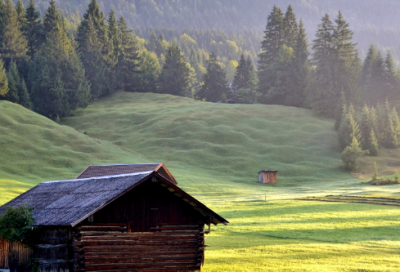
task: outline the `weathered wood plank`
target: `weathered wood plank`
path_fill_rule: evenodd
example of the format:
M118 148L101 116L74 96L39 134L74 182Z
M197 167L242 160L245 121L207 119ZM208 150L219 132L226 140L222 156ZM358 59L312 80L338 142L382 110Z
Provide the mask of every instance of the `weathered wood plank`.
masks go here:
M192 230L199 230L200 232L201 228L198 226L187 226L189 227L181 226L165 226L160 227L153 227L149 229L154 230L160 231L173 230L181 230L185 231Z
M149 263L135 263L113 264L112 265L106 264L99 264L97 265L93 264L89 265L85 265L85 271L97 271L101 269L103 270L110 269L132 269L151 268L153 269L158 267L169 268L174 268L178 270L179 272L180 268L194 267L197 266L197 263L189 262L153 262Z
M198 255L203 253L203 251L202 250L192 251L172 251L172 252L168 250L169 251L161 251L139 252L135 252L137 251L129 252L89 252L85 253L84 258L89 258L96 257L100 258L105 257L111 257L113 256L124 257L139 256L137 257L144 256L170 256L181 255L179 256L186 255ZM83 255L76 254L77 259L80 255L82 257Z
M113 231L127 231L127 226L102 226L98 225L100 226L86 226L77 228L78 230L83 231L108 231L106 232Z
M176 268L144 268L140 269L121 269L101 270L96 270L96 272L142 272L177 272ZM196 272L200 271L200 266L194 266L190 267L186 267L183 269L179 269L179 272ZM79 268L81 269L77 269L76 271L85 271L84 268Z
M83 241L75 243L75 246L84 246L82 247L91 246L110 246L127 245L135 246L139 245L160 246L168 246L183 245L192 246L201 245L202 240L194 239L188 240L183 239L179 240L160 240L156 241L150 240L133 240L129 241L123 240L96 241ZM61 245L56 245L59 246L63 246ZM55 247L57 246L53 246L51 247Z
M87 266L93 264L114 264L135 263L139 263L146 264L144 263L165 262L191 262L195 263L199 260L198 256L183 256L169 257L171 256L159 257L154 256L152 257L130 258L109 258L89 259L85 258L85 265Z
M159 246L155 247L147 246L96 246L92 247L87 247L83 248L83 253L92 252L115 252L136 251L165 251L170 250L171 252L178 251L186 250L190 251L195 250L199 250L204 249L204 247L192 246L173 246L175 247L167 246ZM82 249L79 248L79 250L82 250Z
M77 242L84 241L90 241L111 240L118 240L122 239L127 240L144 240L153 239L151 240L158 239L166 240L183 239L190 239L203 238L203 235L193 234L182 235L168 234L158 232L154 232L156 235L141 236L137 235L115 235L93 236L84 236L79 239L74 240Z

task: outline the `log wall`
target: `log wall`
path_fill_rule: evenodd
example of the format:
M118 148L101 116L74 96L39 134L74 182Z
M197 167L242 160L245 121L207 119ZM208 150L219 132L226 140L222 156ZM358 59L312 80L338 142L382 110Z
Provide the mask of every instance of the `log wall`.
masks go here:
M32 269L30 264L32 260L33 255L33 251L20 243L16 242L11 243L1 238L0 239L0 269L8 269L12 272L31 272Z
M48 227L40 229L40 235L38 239L37 243L34 249L35 253L34 257L37 264L39 272L65 272L72 271L73 264L72 243L72 237L70 234L70 227Z
M75 261L75 271L93 271L100 272L123 271L147 272L152 271L199 271L204 261L204 228L200 225L166 225L162 224L154 227L148 232L129 232L127 226L122 224L93 224L89 225L84 225L75 229L74 237Z

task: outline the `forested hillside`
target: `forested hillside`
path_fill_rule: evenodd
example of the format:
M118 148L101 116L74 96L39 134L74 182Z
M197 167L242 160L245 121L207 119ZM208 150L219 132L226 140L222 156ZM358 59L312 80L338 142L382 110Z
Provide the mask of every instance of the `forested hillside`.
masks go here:
M343 0L331 1L318 0L314 1L286 0L279 1L269 0L114 0L99 0L100 7L108 14L113 5L118 17L124 15L129 26L135 29L158 28L164 27L178 31L191 28L196 29L215 29L227 32L244 33L248 31L255 31L261 36L268 14L274 4L283 9L291 4L299 18L303 18L304 24L310 36L314 35L317 23L326 12L332 16L340 9L355 31L355 39L361 52L361 57L365 56L370 44L375 43L376 47L382 50L391 48L396 60L400 53L397 42L400 38L400 26L397 12L400 8L400 2L393 0L382 1L376 0L364 0L347 1ZM69 1L57 1L57 5L64 11L67 17L77 25L80 19L90 1L67 0ZM48 5L48 0L38 0L37 4L43 14ZM256 51L259 45L257 42L252 44ZM23 0L25 5L29 0Z
M400 119L396 109L400 104L400 72L392 54L370 45L365 58L361 58L354 37L355 30L340 10L332 17L326 12L319 21L313 39L309 40L309 31L291 4L284 9L274 5L267 17L267 24L259 42L255 31L236 32L213 29L193 28L179 31L173 28L136 28L136 32L129 26L124 16L118 17L113 7L107 16L101 6L101 1L91 0L82 16L76 15L78 24L67 16L65 10L59 8L56 2L51 0L42 17L34 0L25 5L19 0L15 6L11 0L0 1L0 99L17 103L38 113L58 121L78 108L84 108L96 100L120 91L133 92L148 92L177 95L210 102L250 104L258 103L300 107L311 109L319 115L337 119L335 125L343 152L343 161L352 158L347 169L354 170L356 158L367 152L371 155L378 155L380 146L391 148L400 148ZM253 43L260 43L258 53L254 48Z

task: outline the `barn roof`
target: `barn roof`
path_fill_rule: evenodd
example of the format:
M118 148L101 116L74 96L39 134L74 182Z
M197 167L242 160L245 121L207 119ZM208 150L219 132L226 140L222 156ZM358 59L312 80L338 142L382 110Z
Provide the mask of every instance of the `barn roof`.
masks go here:
M175 185L177 182L169 171L163 163L146 163L144 164L125 164L103 165L91 165L86 168L76 179L77 179L106 176L134 173L138 173L146 171L156 171L162 175L166 178L171 180Z
M211 223L217 224L220 223L229 224L226 220L211 210L165 178L154 171L135 173L111 176L95 177L91 178L68 180L43 182L21 195L0 207L0 214L4 214L6 206L17 207L24 205L29 205L34 208L33 215L36 220L36 225L41 226L75 226L96 212L142 183L151 180L154 176L158 182L162 182L170 190L179 192L184 198L190 204L199 212L204 216L211 219Z

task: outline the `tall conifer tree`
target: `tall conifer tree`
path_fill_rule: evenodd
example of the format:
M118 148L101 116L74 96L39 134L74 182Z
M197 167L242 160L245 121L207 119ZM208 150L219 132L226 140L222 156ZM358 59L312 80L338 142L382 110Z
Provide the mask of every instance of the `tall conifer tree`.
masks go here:
M290 47L294 49L296 47L297 39L298 41L299 27L296 18L295 13L294 15L293 9L291 5L289 5L285 14L284 21L284 30L285 28L284 38L286 46Z
M0 48L0 52L5 62L6 66L13 60L17 61L25 55L27 51L27 42L21 30L21 26L18 20L18 16L13 4L11 0L6 0L4 8L5 12L4 19L4 33L1 46Z
M61 20L61 16L56 6L56 2L53 0L50 1L50 5L46 10L45 15L43 21L44 29L44 33L47 38L48 33L49 34L54 32L52 31L57 27L62 25Z
M34 105L34 110L39 113L53 119L66 116L74 109L87 106L90 98L90 91L89 84L85 77L85 72L75 50L74 43L70 40L65 32L64 28L58 22L47 35L46 40L40 50L35 56L33 66L30 71L29 78L32 83L31 98Z
M0 59L0 99L4 98L5 96L8 92L9 91L8 84L7 74L5 68L4 69L4 64L1 58Z
M208 61L207 70L203 77L203 84L198 92L197 91L196 97L199 99L204 99L210 102L215 102L223 100L224 96L226 98L227 91L228 91L225 71L222 68L218 62L215 54L211 54Z
M26 31L26 22L27 24L26 15L26 11L21 0L19 0L17 3L16 7L17 17L19 23L21 28L21 31L24 32Z
M25 81L21 78L16 65L14 61L12 61L9 66L9 70L7 75L9 84L9 92L6 97L7 100L17 103L27 108L31 108L31 103L27 88L26 89Z
M6 18L5 9L5 5L3 0L0 0L0 43L1 45L4 37L4 34L5 20Z
M100 8L96 0L92 0L89 5L78 28L78 36L77 38L80 55L86 72L87 78L91 85L92 98L100 97L111 93L117 90L119 86L110 81L113 75L113 70L115 63L113 57L113 40L109 39L108 26L105 20L104 13L100 11Z
M137 88L138 82L136 82L136 75L139 71L138 72L139 52L136 43L133 38L133 31L129 29L125 20L124 17L121 17L118 23L119 27L120 39L120 45L119 70L120 76L122 76L122 88L127 91L133 91Z
M191 96L189 89L190 85L190 70L188 65L185 61L180 49L178 45L174 42L168 47L165 57L165 63L162 69L159 80L159 89L160 93L171 94L181 96Z
M155 52L157 44L157 39L156 35L154 31L152 31L151 36L150 35L149 40L147 48L150 51Z
M32 58L33 58L34 54L39 50L40 46L43 41L43 34L41 22L40 14L35 5L35 4L34 0L30 0L28 6L26 10L26 21L25 36L27 40L28 44L28 50L27 54Z
M355 68L356 54L355 44L351 42L353 33L349 28L348 23L344 20L343 15L339 12L334 25L330 20L329 16L325 15L322 20L322 24L320 24L316 33L316 38L313 43L313 57L312 61L315 66L313 77L309 83L308 88L308 94L309 100L313 109L322 114L332 117L334 116L337 108L337 103L340 103L340 93L344 92L347 98L352 97L356 89L356 83L359 83L354 79L359 77Z
M275 6L274 6L272 11L270 15L268 16L266 29L264 32L264 38L261 43L261 49L262 51L259 55L258 77L259 81L258 87L259 97L260 102L268 102L267 96L272 84L276 81L276 74L271 71L271 68L274 63L276 57L285 41L285 37L284 16L281 9Z
M295 55L291 67L291 73L288 90L288 94L285 98L285 105L292 106L302 107L305 105L306 95L306 90L308 75L310 71L310 67L308 58L309 56L307 35L304 26L302 19L300 21L299 29L294 49L294 53Z

